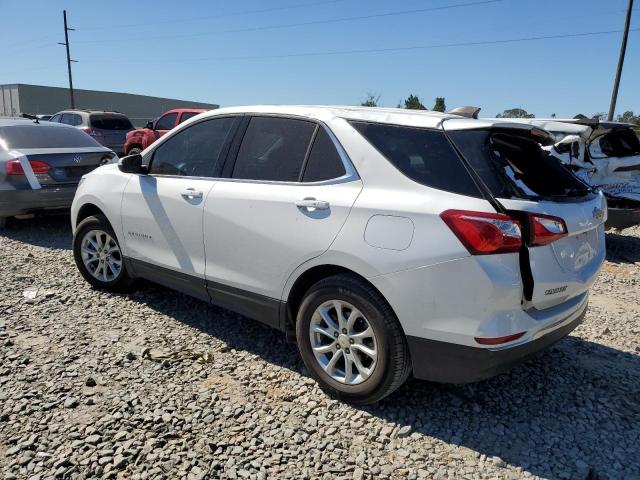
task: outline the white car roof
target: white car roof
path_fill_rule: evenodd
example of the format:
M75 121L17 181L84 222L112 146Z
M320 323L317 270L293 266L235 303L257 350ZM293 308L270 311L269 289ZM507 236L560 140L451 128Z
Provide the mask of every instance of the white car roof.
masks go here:
M329 121L335 118L420 127L429 128L442 128L442 123L446 120L456 120L456 128L478 128L492 125L499 122L493 119L476 120L457 115L432 111L412 110L397 108L319 105L253 105L251 106L224 107L201 114L199 118L235 113L287 115L304 117L321 121Z

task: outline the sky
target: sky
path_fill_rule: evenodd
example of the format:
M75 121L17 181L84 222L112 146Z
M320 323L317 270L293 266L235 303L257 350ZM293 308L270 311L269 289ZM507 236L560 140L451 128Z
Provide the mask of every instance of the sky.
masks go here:
M417 95L430 110L437 96L445 96L447 108L466 105L482 107L481 116L493 116L508 108L521 107L541 118L555 114L559 117L608 111L624 23L627 0L384 0L193 0L173 1L153 0L90 2L83 0L0 0L0 44L0 84L22 83L68 87L65 48L56 42L64 42L62 10L67 9L70 31L74 86L78 88L124 92L214 103L224 106L259 104L358 104L371 92L383 106L394 107L410 94ZM616 111L640 110L640 32L631 30ZM630 28L640 28L640 6L635 7Z

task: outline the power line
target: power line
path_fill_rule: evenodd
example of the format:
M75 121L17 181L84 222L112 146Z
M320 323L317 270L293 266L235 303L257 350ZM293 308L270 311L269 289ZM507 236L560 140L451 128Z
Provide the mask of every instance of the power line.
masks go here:
M283 6L258 9L222 14L184 18L180 19L173 19L164 21L148 22L133 24L126 24L110 26L110 28L126 28L179 23L194 21L207 20L254 14L303 8L336 3L348 1L349 0L327 0L301 4L285 5ZM83 30L104 30L104 25L96 26L83 27Z
M499 3L506 1L504 0L478 0L469 2L443 6L406 10L364 15L300 22L285 24L213 31L184 34L152 36L130 38L119 38L111 40L94 40L79 42L75 43L91 44L120 42L143 41L158 39L190 38L223 34L261 31L306 26L321 25L359 20L414 14L459 8Z
M613 30L601 31L526 37L481 41L464 42L396 47L363 49L339 50L316 52L307 52L284 54L240 56L214 57L204 57L187 59L183 58L169 59L157 59L149 61L144 59L112 61L89 61L85 63L113 64L124 63L143 63L147 64L160 63L181 63L215 61L252 60L293 58L326 56L400 52L406 51L461 47L467 47L487 45L496 45L514 43L556 39L608 35L623 32L619 30ZM633 28L629 31L639 31L640 28Z
M3 44L3 49L11 47L17 45L23 45L26 43L31 43L40 40L48 39L49 38L55 37L58 35L56 34L50 34L45 36L30 38L24 39L20 41L7 44Z

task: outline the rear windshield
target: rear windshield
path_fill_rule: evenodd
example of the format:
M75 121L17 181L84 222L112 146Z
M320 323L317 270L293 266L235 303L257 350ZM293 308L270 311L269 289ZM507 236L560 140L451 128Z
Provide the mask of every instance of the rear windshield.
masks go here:
M598 140L602 152L605 156L612 157L622 157L640 155L640 141L635 132L631 129L616 129L601 136Z
M8 150L17 149L46 148L66 148L89 147L100 147L101 145L83 131L73 127L49 126L32 124L30 125L24 125L6 126L0 127L0 141L5 144Z
M497 129L460 130L447 132L450 137L460 150L466 159L495 197L504 198L527 198L583 196L589 193L589 187L567 170L558 159L542 148L535 138L528 133L513 129Z
M481 197L481 193L475 183L446 137L443 131L437 130L383 124L352 121L351 125L363 135L384 157L406 176L420 184L442 190L469 196Z
M92 114L90 117L90 122L93 127L97 129L112 130L128 130L133 129L133 126L128 118L124 116L116 115Z

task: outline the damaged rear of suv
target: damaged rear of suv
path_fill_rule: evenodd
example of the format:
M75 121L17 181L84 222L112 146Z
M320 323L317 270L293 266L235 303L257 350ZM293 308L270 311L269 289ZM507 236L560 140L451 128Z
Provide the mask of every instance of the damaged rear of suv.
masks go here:
M623 229L640 224L640 141L631 124L603 121L595 119L569 119L565 120L547 119L514 120L543 128L550 132L554 138L553 143L542 146L548 151L580 179L592 187L602 189L608 201L608 213L607 228Z
M520 250L520 259L524 288L524 307L541 309L552 307L561 299L569 297L585 289L585 283L596 274L605 256L603 223L606 215L606 203L603 197L570 173L551 155L539 145L550 142L547 132L536 128L526 129L506 125L484 129L450 131L449 135L473 170L477 180L487 196L492 199L495 207L519 222L525 240ZM444 124L446 130L457 121L449 121Z

